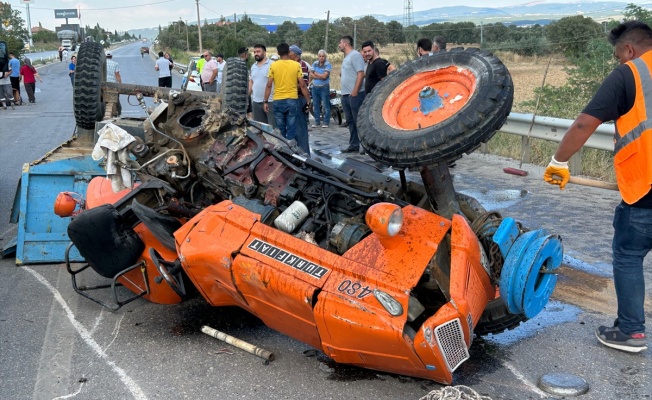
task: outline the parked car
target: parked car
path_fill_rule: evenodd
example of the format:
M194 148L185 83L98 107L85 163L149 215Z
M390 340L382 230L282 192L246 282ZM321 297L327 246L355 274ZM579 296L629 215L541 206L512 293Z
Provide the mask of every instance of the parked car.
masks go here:
M202 91L201 83L200 74L196 69L196 63L199 57L191 57L191 58L188 64L187 69L180 71L183 76L182 80L181 89L188 91Z

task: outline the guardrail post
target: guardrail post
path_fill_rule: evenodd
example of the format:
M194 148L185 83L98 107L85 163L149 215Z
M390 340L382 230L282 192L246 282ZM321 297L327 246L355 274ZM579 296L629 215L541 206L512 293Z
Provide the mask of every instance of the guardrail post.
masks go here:
M521 142L521 154L522 156L521 161L525 163L530 163L530 154L529 137L527 136L523 136Z
M582 156L583 148L581 148L581 149L572 156L571 155L570 162L570 171L571 175L575 176L577 175L581 175L582 171Z
M483 154L488 154L489 152L488 148L488 144L486 143L481 143L480 148L480 152Z

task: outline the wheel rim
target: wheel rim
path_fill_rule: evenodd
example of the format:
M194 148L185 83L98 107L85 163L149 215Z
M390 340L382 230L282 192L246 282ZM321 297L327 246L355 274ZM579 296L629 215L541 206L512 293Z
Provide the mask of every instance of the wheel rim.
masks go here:
M469 101L475 91L476 77L470 70L455 66L429 71L425 71L414 75L398 86L393 90L384 103L382 113L384 121L390 126L399 130L412 130L430 127L447 119L461 110ZM431 88L428 92L424 90Z

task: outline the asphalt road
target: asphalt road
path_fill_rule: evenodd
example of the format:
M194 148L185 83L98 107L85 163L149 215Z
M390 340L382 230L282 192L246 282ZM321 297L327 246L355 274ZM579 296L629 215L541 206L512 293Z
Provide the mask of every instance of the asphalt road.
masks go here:
M75 294L63 264L16 267L14 258L0 259L0 399L150 399L210 398L231 399L267 398L274 399L416 399L442 387L432 382L333 364L323 357L308 357L304 352L310 347L271 330L241 310L211 308L200 297L171 307L138 300L113 313ZM563 192L541 181L542 168L524 164L530 175L522 178L502 173L502 167L517 167L519 162L475 153L460 160L452 171L457 190L476 196L484 206L520 220L528 227L549 229L563 236L566 263L553 299L542 314L513 331L474 340L470 359L456 371L454 385L466 385L493 399L529 399L552 398L536 387L539 377L551 373L569 373L584 377L591 389L582 399L645 399L652 394L651 351L633 355L601 347L592 334L597 325L611 322L615 308L610 266L611 216L619 194L598 189L571 185ZM9 212L22 164L38 158L71 136L74 130L71 87L66 66L57 62L39 69L43 78L36 104L0 112L0 245L6 241ZM152 58L140 58L138 43L114 51L125 83L157 84ZM346 143L348 131L333 125L330 129L312 129L311 146L316 156L335 164L343 157L338 149ZM274 352L278 359L265 366L258 359L198 332L202 325L208 325ZM123 101L124 114L135 116L141 111ZM650 263L648 259L646 277L650 283ZM358 160L371 161L367 156L354 155ZM652 303L648 284L647 304ZM177 75L173 86L181 82Z

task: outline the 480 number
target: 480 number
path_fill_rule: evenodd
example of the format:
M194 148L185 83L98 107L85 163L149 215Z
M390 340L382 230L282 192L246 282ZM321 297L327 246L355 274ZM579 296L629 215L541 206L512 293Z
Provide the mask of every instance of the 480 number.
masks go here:
M343 281L338 285L337 290L341 293L354 297L361 299L367 296L373 292L373 290L369 289L369 286L365 286L363 287L361 283L357 282L353 282L347 279Z

